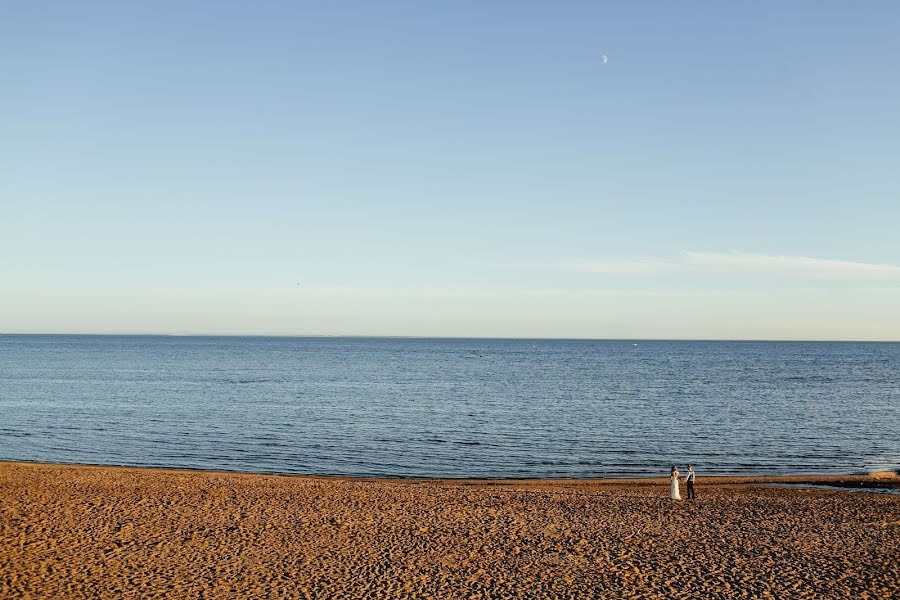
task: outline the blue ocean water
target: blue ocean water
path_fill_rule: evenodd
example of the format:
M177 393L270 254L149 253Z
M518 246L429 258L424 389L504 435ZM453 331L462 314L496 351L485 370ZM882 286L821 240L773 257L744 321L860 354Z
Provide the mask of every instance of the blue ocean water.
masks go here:
M701 474L846 473L900 468L900 343L827 343L338 338L287 338L5 335L0 336L0 459L357 476L520 477L579 477L665 475L672 464L694 463Z

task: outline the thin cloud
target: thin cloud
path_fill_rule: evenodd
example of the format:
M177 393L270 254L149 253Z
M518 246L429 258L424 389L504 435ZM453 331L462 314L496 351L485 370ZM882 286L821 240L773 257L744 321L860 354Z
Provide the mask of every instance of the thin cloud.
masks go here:
M310 286L305 288L296 288L298 292L293 292L293 288L287 288L294 293L305 293L319 296L352 297L362 296L385 297L399 296L428 298L433 297L491 297L500 294L504 290L479 287L431 287L427 286L377 287L351 286Z
M820 279L883 280L900 279L900 266L881 263L870 263L838 259L827 259L811 257L738 252L708 252L684 251L675 259L653 258L640 258L625 260L571 260L558 265L559 269L570 272L597 273L616 275L637 275L668 272L685 273L730 273L739 272L762 275L803 277Z
M562 270L573 272L618 274L635 274L656 272L677 269L683 265L676 261L653 258L641 258L628 260L574 260L561 264Z
M668 291L641 289L618 289L614 288L606 289L551 289L535 289L521 290L519 293L526 296L569 297L590 297L603 296L618 297L622 296L631 297L668 297L674 294Z
M386 297L445 298L449 297L468 298L508 298L517 296L534 297L577 297L600 296L643 296L648 297L671 296L673 292L647 289L618 288L580 289L558 288L489 288L467 287L456 288L442 287L437 288L421 287L371 287L373 288L336 286L337 287L307 287L307 293L324 296L339 297Z
M607 297L680 298L723 296L731 296L748 293L731 290L714 289L710 290L683 290L661 289L624 288L597 288L593 289L539 289L521 290L520 294L528 296L537 296L575 298Z
M754 253L733 252L727 253L703 252L689 252L682 253L687 265L718 271L727 271L738 270L768 273L781 273L793 275L804 275L817 278L838 279L887 279L900 278L900 266L888 264L870 263L837 259L825 259L801 256L773 255Z

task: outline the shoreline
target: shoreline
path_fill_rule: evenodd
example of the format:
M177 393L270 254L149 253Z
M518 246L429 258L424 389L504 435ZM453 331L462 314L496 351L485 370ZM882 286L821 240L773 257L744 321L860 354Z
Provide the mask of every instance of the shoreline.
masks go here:
M216 474L269 477L332 480L388 482L396 483L411 482L482 484L563 485L568 484L639 485L668 483L670 477L663 475L656 477L561 477L539 478L491 477L439 477L417 476L370 476L327 474L312 474L277 472L264 472L183 467L149 466L54 462L0 459L0 467L7 465L89 468L181 473ZM733 475L729 474L706 475L698 471L697 478L708 485L804 484L819 485L824 484L840 487L851 487L859 483L871 484L867 487L882 487L886 489L900 489L900 471L887 470L864 473L778 474Z
M0 597L134 598L203 597L359 598L614 597L618 598L761 597L892 597L900 593L900 494L861 494L842 489L805 489L779 483L898 485L897 476L703 477L698 473L696 501L669 501L667 478L564 480L466 480L311 477L129 467L85 466L0 461Z

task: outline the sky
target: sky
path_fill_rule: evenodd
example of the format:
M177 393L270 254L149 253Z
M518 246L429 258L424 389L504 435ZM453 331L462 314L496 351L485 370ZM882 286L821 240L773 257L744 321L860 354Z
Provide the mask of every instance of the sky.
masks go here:
M893 2L383 2L57 2L0 2L0 332L726 339L900 340L900 4Z

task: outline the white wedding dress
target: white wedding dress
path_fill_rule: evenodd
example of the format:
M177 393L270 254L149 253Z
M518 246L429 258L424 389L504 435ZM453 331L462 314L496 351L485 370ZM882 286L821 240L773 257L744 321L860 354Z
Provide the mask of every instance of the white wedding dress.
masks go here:
M675 500L681 500L678 477L678 472L671 476L671 482L670 499Z

